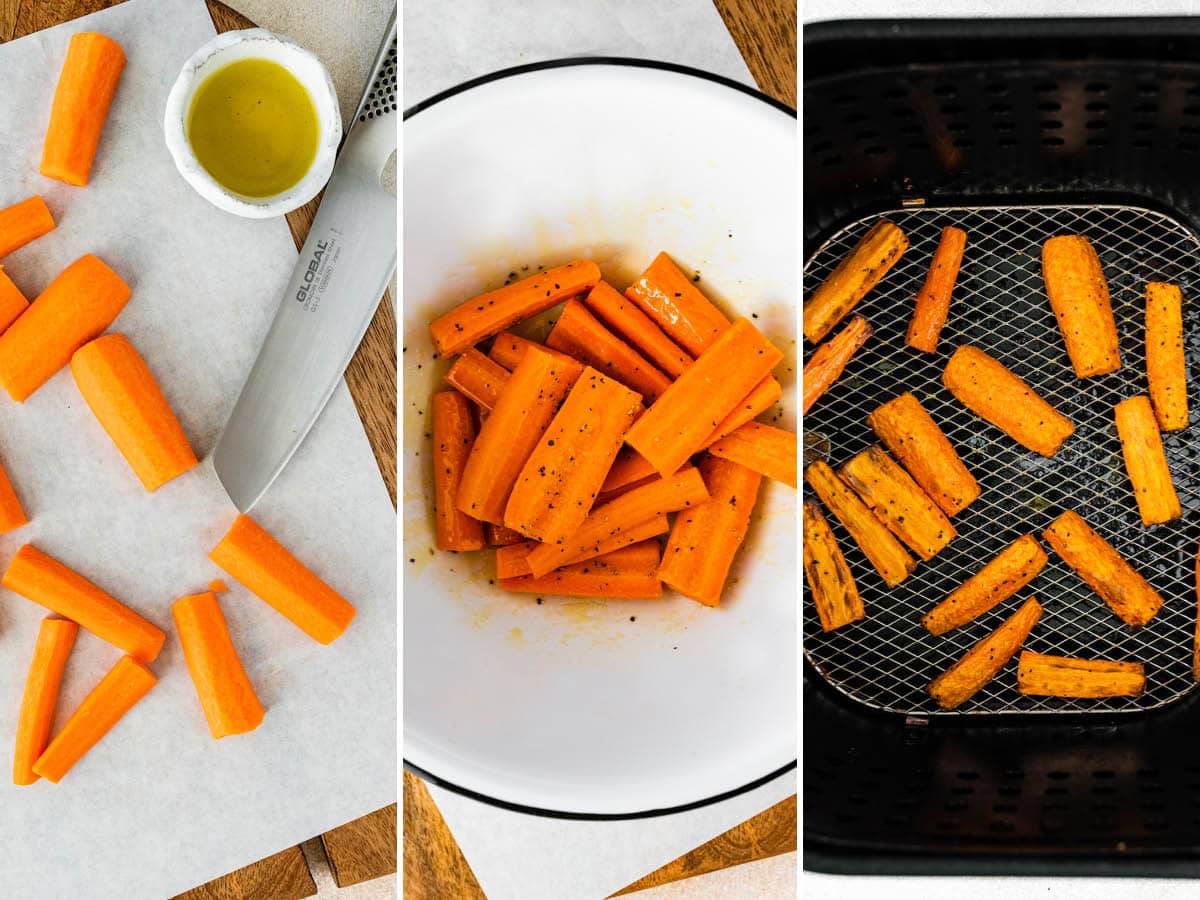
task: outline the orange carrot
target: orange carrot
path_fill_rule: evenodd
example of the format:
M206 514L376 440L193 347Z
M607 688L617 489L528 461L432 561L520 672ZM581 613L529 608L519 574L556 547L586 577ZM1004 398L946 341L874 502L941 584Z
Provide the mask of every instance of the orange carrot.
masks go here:
M534 347L569 366L574 363L581 371L582 367L578 365L578 361L569 355L509 332L503 332L494 339L488 355L489 359L512 371L516 369L529 347Z
M433 461L434 473L434 504L436 519L436 545L441 550L468 551L481 549L485 544L481 523L457 509L456 502L463 471L475 440L475 427L470 402L456 391L442 391L433 393L432 404Z
M822 340L863 298L895 264L909 246L909 239L898 226L886 220L880 220L867 231L850 252L803 304L803 330L804 338L814 344Z
M751 421L767 410L782 397L782 385L773 376L769 375L761 381L742 399L734 410L722 420L704 442L706 448Z
M1034 597L1030 597L1024 604L993 632L976 643L947 670L937 677L929 686L928 691L939 706L945 709L954 709L968 700L987 684L1008 662L1016 654L1041 615L1042 607Z
M38 776L33 770L33 764L44 751L48 742L63 672L78 631L78 624L66 619L47 617L41 623L25 685L16 732L13 769L13 784L28 785L38 781Z
M559 562L559 567L603 555L632 544L638 543L668 532L670 525L666 515L660 514L639 524L631 526L597 542L583 555L575 555ZM529 555L543 545L536 541L523 541L517 544L501 547L495 552L496 578L518 577L534 573L528 562Z
M224 593L230 590L224 581L220 579L215 579L209 582L209 590L215 593Z
M130 288L117 274L94 255L88 254L75 261L54 279L29 307L0 337L0 383L15 401L22 402L68 362L76 350L103 332L123 309L130 296Z
M431 323L430 331L438 351L444 356L452 356L524 319L528 318L592 288L600 279L599 269L593 261L578 259L564 265L552 268L498 289L477 296L461 304Z
M156 683L155 675L141 662L131 656L123 656L87 696L33 766L33 772L57 784L66 774Z
M100 137L126 60L121 46L106 35L81 31L72 36L56 89L44 143L40 174L73 185L87 185Z
M71 357L71 369L81 394L97 419L146 489L151 492L199 464L178 420L141 355L122 334L105 335L83 346Z
M479 406L483 410L490 412L494 407L501 390L507 382L511 374L508 369L495 362L474 348L469 348L457 359L445 375L445 381Z
M616 599L656 599L662 596L662 585L656 573L659 562L659 546L656 540L647 540L586 561L569 565L542 576L529 575L499 579L499 586L504 589L516 592Z
M172 613L190 675L213 739L253 731L262 722L265 711L252 686L234 646L216 594L210 591L181 598L172 605Z
M933 635L942 635L980 616L1016 593L1031 581L1043 568L1049 559L1033 534L1027 534L1018 538L923 616L922 625Z
M804 367L802 378L803 388L803 415L807 413L816 402L838 379L853 356L865 343L872 333L871 325L861 316L854 316L839 333L817 347Z
M803 504L803 563L806 579L823 631L831 631L864 618L865 610L859 591L833 534L817 503L806 500Z
M14 555L0 581L3 586L65 618L74 621L92 633L138 659L149 662L156 659L166 638L163 631L74 571L30 544L25 544Z
M0 534L7 533L27 524L29 520L4 469L0 465Z
M46 234L55 228L55 222L42 197L37 194L0 211L0 259L37 238Z
M1146 361L1149 392L1160 427L1164 431L1173 431L1188 427L1187 374L1183 334L1182 293L1178 285L1151 281L1146 288L1145 337Z
M754 422L750 422L707 448L712 455L736 462L772 479L787 484L793 488L797 487L797 445L795 433Z
M1067 352L1077 377L1082 378L1113 372L1120 368L1118 337L1108 287L1098 255L1088 239L1080 235L1061 235L1046 240L1042 250L1043 276L1048 297L1066 346Z
M209 554L210 559L253 593L320 643L328 644L341 635L355 615L355 607L311 571L268 533L246 515L239 515L224 537Z
M610 492L616 490L657 475L656 471L651 463L630 447L625 446L618 454L601 487L601 492Z
M635 304L606 282L600 281L584 298L584 303L598 318L628 341L657 368L672 378L678 377L693 361L692 357L667 336L658 325Z
M961 229L948 225L943 231L924 285L915 297L915 308L906 336L906 345L927 353L935 353L940 333L946 321L953 291L961 263L968 234Z
M698 357L729 327L729 321L676 265L665 252L660 252L651 264L625 292L626 296L645 312L675 343L694 358Z
M1179 519L1182 514L1181 504L1173 483L1161 437L1150 399L1147 395L1140 395L1117 403L1114 408L1116 426L1126 470L1132 485L1143 524L1147 526Z
M1018 690L1025 695L1089 698L1125 696L1140 696L1144 691L1146 682L1143 663L1135 661L1092 660L1042 654L1022 650L1018 663Z
M512 529L491 523L484 523L487 545L502 547L525 542L524 536Z
M0 266L0 332L6 330L29 306L29 301Z
M607 329L590 313L585 305L577 300L569 300L565 305L545 344L583 362L640 394L648 403L652 403L671 383L670 379L651 364L635 350Z

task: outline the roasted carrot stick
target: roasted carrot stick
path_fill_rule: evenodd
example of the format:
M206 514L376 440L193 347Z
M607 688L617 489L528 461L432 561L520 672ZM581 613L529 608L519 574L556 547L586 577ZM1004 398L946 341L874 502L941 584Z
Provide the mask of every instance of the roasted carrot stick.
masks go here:
M733 411L725 417L705 440L703 446L707 447L730 434L766 411L782 397L782 385L773 376L769 375L751 389L749 393L740 401Z
M667 389L672 381L623 340L604 327L581 301L571 299L564 306L546 341L546 345L581 361L640 394L650 404Z
M355 615L355 608L295 557L266 531L246 515L239 515L224 537L209 554L210 559L253 593L320 643L328 644L341 635Z
M562 566L607 554L626 546L636 544L670 531L670 524L665 514L660 514L640 524L632 526L596 543L584 557L576 557L563 561ZM520 543L498 548L495 554L496 578L519 577L534 574L528 562L529 555L543 545L535 541L524 541Z
M456 391L442 391L433 393L432 406L432 417L434 484L434 504L436 519L436 545L441 550L468 551L481 549L485 544L481 523L459 510L456 503L463 471L475 440L475 425L470 403L464 396Z
M864 618L865 612L862 600L852 576L834 536L818 505L813 501L805 501L803 505L803 562L806 579L823 631L828 632Z
M158 656L165 638L163 631L74 571L30 544L25 544L14 555L0 580L3 586L65 618L74 621L92 633L138 659L149 662Z
M1068 418L1058 412L1026 383L995 358L973 346L963 344L952 355L943 372L942 380L947 389L970 410L1003 431L1023 446L1046 457L1052 457L1074 430L1074 425Z
M1100 261L1090 241L1082 235L1062 235L1047 240L1042 251L1043 276L1050 304L1056 316L1076 377L1084 378L1116 371L1120 366L1117 332L1110 301L1109 290Z
M35 195L1 210L0 211L0 259L33 240L48 233L55 228L55 222L41 195Z
M671 378L678 377L693 361L692 357L667 336L655 322L634 303L606 282L600 281L584 298L584 303L599 319L623 337L658 369Z
M87 185L100 138L126 59L121 46L106 35L82 31L72 36L56 88L44 143L40 169L42 175L76 186Z
M922 625L932 634L941 635L978 617L1013 595L1035 578L1049 559L1033 534L1026 534L1017 539L924 615Z
M626 289L625 295L647 314L673 341L693 358L699 357L729 327L729 321L676 265L665 252L660 252L638 279Z
M0 332L6 330L29 306L29 302L0 266Z
M1034 597L1030 597L1024 604L993 632L978 642L947 670L936 678L929 686L929 693L942 709L955 709L973 696L997 674L1018 651L1042 613L1042 608Z
M1076 698L1094 698L1142 695L1145 688L1144 666L1141 662L1093 660L1047 655L1023 650L1018 661L1018 689L1022 694Z
M490 359L511 371L516 369L529 347L534 347L569 366L573 365L581 371L582 367L574 358L541 344L508 332L503 332L495 337L488 355Z
M751 421L708 447L708 451L715 456L736 462L772 479L786 484L794 488L797 486L797 442L796 433Z
M861 316L855 316L838 334L816 348L805 365L802 376L803 388L803 414L807 414L816 401L835 383L852 357L872 334L871 325Z
M1173 431L1188 427L1187 376L1183 337L1182 294L1178 285L1151 281L1146 288L1145 342L1147 374L1150 396L1160 427L1163 431Z
M74 352L105 330L124 307L130 296L130 288L117 274L94 255L88 254L75 261L54 279L29 307L0 337L0 383L15 401L21 402L70 361Z
M147 491L153 491L199 464L178 420L141 355L122 334L105 335L84 345L71 357L71 369L76 383L86 403Z
M209 591L181 598L172 605L172 613L190 675L213 739L253 731L263 720L265 711L246 673L232 641L226 621L215 593Z
M909 245L908 238L898 226L886 220L880 220L868 230L851 251L805 302L803 308L803 336L814 344L820 341L847 315L895 264Z
M659 543L654 540L647 540L586 561L568 565L542 576L526 575L518 577L499 579L500 588L511 591L568 596L620 599L656 599L662 596L662 584L656 573L659 562Z
M867 422L884 444L907 469L914 479L948 516L954 516L976 499L980 492L979 485L958 456L948 439L912 393L906 392L879 407L867 417Z
M1114 613L1131 626L1141 626L1150 621L1162 606L1162 597L1115 549L1096 532L1075 512L1069 510L1062 513L1043 531L1043 537L1059 555L1105 602Z
M914 312L907 332L905 344L927 353L935 353L942 328L946 321L953 291L963 256L968 233L961 229L948 225L943 231L924 285L916 296Z
M501 525L496 525L492 523L484 523L484 528L487 545L502 547L525 542L524 536L514 530Z
M156 683L155 675L140 661L129 655L122 657L87 696L33 766L33 772L57 784L66 774Z
M1148 396L1140 395L1120 402L1114 407L1116 425L1126 469L1133 487L1143 524L1147 526L1171 521L1182 516L1181 505L1173 484L1157 422Z
M443 356L452 356L524 319L528 318L592 288L600 279L599 269L593 261L578 259L467 300L430 324L431 334L436 347Z
M923 560L930 560L956 536L956 530L947 517L903 468L881 446L875 445L856 455L840 467L839 475L889 529Z
M457 358L445 376L445 381L486 411L491 411L494 407L500 392L510 377L510 371L474 348L469 348Z
M33 770L33 764L45 749L48 742L63 672L78 632L78 624L67 619L47 617L41 623L25 685L16 732L13 768L13 784L28 785L38 781L38 776Z

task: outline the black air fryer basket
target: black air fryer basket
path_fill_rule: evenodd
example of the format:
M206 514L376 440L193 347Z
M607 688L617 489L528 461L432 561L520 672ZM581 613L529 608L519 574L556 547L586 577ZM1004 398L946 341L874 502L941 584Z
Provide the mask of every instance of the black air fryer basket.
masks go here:
M1200 132L1200 19L1109 20L842 22L808 26L804 39L804 205L806 296L879 215L898 222L913 241L903 259L857 309L872 322L875 334L805 421L805 457L840 463L875 440L864 422L868 411L906 389L916 392L981 482L983 496L954 520L960 537L893 591L887 591L843 530L829 517L867 604L868 619L823 636L805 596L804 847L806 868L827 872L1200 875L1200 697L1191 676L1197 542L1200 532L1200 320ZM1055 557L1029 588L953 635L931 639L919 626L920 613L1022 532L1038 533L1064 508L1076 509L1153 583L1165 599L1163 612L1141 632L1125 626ZM1182 521L1145 530L1140 524L1112 424L1112 402L1145 391L1141 320L1146 280L1175 281L1184 289L1192 427L1164 438L1184 511ZM931 704L922 686L1033 593L1048 611L1024 646L1044 653L1144 660L1149 687L1143 698L1087 702L1021 697L1015 690L1015 660L960 712L944 714ZM1048 236L1067 232L1086 233L1098 250L1112 289L1124 363L1121 374L1080 382L1072 376L1040 278L1040 245ZM1002 359L1071 417L1079 430L1059 455L1045 465L955 404L937 379L952 349L962 342L975 343ZM945 224L961 224L970 237L938 355L928 359L901 346L912 300Z

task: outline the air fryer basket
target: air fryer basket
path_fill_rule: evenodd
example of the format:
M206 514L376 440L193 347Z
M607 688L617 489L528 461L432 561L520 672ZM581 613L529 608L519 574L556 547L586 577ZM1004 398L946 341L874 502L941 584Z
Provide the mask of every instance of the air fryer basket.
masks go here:
M1044 208L1028 236L1062 225L1047 208L1069 208L1083 223L1104 224L1101 206L1135 208L1113 231L1167 221L1173 235L1177 277L1192 308L1200 294L1200 248L1188 259L1188 239L1200 232L1200 20L1133 20L827 23L806 28L804 86L805 260L846 227L886 210L952 207L946 216L987 221L995 212L970 213L966 207L1009 208L1007 224L1029 225L1027 207ZM985 715L935 716L915 701L870 704L810 661L805 666L804 826L806 867L826 871L1200 874L1200 692L1190 691L1184 665L1156 710L1109 704L1101 714L1075 715L1071 704L982 703ZM1187 577L1177 574L1163 591L1177 612L1175 656L1190 650L1180 633L1195 602ZM1196 509L1185 509L1185 518L1168 532L1182 573L1195 552L1200 525ZM1020 335L1000 335L1009 342L1016 371L1033 371ZM936 242L929 213L921 226L921 244ZM992 320L1004 321L1004 294L997 294ZM1191 453L1191 428L1179 439L1179 455ZM891 682L903 682L909 670L895 660ZM1094 630L1084 627L1074 638L1087 648ZM1200 360L1189 350L1191 377L1200 377ZM1185 312L1190 348L1197 322ZM1126 249L1137 258L1137 238ZM848 673L856 660L841 660Z

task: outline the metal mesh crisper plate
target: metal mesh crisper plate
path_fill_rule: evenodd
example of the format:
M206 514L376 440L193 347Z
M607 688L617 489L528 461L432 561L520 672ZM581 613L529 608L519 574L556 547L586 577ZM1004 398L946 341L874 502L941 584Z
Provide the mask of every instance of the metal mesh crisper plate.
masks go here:
M856 310L869 319L875 332L836 383L805 417L805 463L822 457L836 467L876 440L865 420L871 410L907 389L916 394L981 484L981 496L954 519L959 537L890 591L836 520L830 520L864 599L867 619L823 635L811 602L804 603L805 656L833 687L872 708L916 715L943 714L925 691L929 682L1034 593L1044 606L1044 615L1024 645L1028 650L1081 657L1141 660L1146 666L1147 690L1142 697L1090 700L1026 697L1016 691L1016 659L974 697L952 714L1103 712L1133 712L1167 705L1193 689L1192 645L1196 616L1194 573L1200 518L1200 453L1191 428L1163 437L1184 514L1182 520L1148 529L1142 526L1122 460L1112 412L1114 403L1145 390L1144 289L1147 280L1179 282L1184 292L1186 345L1190 373L1200 372L1200 331L1189 323L1188 301L1200 290L1200 240L1169 215L1129 206L1015 206L963 208L909 208L866 217L836 232L804 266L806 292L818 285L881 216L898 224L910 238L910 249ZM1047 546L1050 561L1030 586L979 619L937 638L920 627L921 615L1022 533L1038 534L1065 508L1073 508L1138 569L1165 598L1163 609L1145 628L1128 628ZM1103 260L1121 340L1122 368L1111 375L1083 380L1075 378L1044 290L1039 251L1046 238L1067 232L1088 235ZM955 347L971 342L1000 359L1076 424L1076 432L1052 460L1038 456L968 411L941 385L940 374ZM937 355L927 355L903 346L914 297L925 277L943 226L953 224L968 231L968 243ZM1200 388L1194 377L1188 386L1195 422Z

